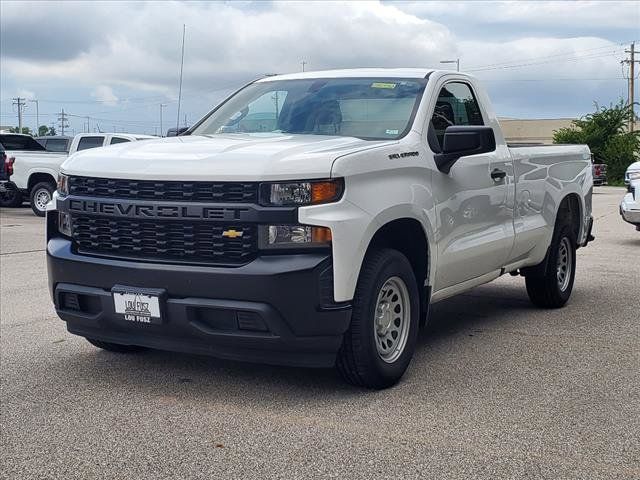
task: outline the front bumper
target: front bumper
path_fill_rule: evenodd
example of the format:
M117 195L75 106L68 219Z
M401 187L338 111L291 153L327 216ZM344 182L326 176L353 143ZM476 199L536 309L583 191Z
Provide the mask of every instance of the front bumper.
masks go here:
M621 208L620 212L624 221L635 225L640 227L640 209L633 210L631 209L627 209Z
M54 236L47 242L47 259L50 290L58 316L67 322L67 329L74 334L108 342L214 356L223 358L272 364L317 367L332 366L351 317L350 305L333 303L331 256L327 253L263 256L244 266L233 268L145 263L79 255L74 253L70 240ZM161 324L142 324L128 322L115 312L111 290L116 285L163 290L162 302L163 320Z

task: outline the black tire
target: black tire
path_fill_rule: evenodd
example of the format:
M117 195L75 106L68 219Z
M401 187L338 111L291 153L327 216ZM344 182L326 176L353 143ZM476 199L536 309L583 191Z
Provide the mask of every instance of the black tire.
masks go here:
M418 333L420 312L419 295L413 270L407 258L395 249L376 249L368 254L363 263L354 298L351 324L345 336L335 364L346 381L355 385L373 389L381 389L389 387L397 383L406 371L414 352ZM400 279L406 288L407 297L406 302L410 309L408 316L403 324L407 326L406 339L403 350L398 349L389 353L400 354L397 358L389 358L385 361L379 352L376 314L378 307L378 297L385 285L394 279ZM389 311L389 320L395 315Z
M556 226L546 262L547 268L543 274L525 276L526 287L529 298L534 305L544 308L559 308L565 305L570 297L574 283L576 268L576 241L574 233L570 225L565 225ZM565 273L568 277L565 282L561 281L558 273L559 261L563 247L570 258L570 265Z
M6 182L0 189L0 207L5 207L12 208L19 207L22 203L22 194L15 184L12 182Z
M53 193L56 189L56 185L50 182L39 182L32 187L30 191L30 204L33 211L37 216L44 217L46 214L46 207L45 209L43 200L48 194L49 201L52 197Z
M125 345L102 341L89 338L86 338L87 341L96 347L110 352L121 353L136 353L147 349L144 347L133 345Z

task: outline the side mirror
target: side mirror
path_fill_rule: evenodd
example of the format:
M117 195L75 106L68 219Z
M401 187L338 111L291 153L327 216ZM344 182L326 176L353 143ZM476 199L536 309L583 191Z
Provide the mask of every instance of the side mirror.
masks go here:
M492 128L487 126L451 126L446 128L442 148L442 152L435 154L435 162L439 170L448 174L451 168L460 157L490 152L495 151L496 147L495 135Z
M168 129L166 137L178 136L185 132L190 128L187 127L181 127L177 129L176 128L172 128Z

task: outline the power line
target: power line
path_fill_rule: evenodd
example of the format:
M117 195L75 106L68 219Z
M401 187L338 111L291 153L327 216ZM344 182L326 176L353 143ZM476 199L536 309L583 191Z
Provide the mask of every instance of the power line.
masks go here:
M513 60L489 64L474 66L470 67L474 69L490 67L496 67L498 66L516 64L522 62L526 62L538 60L542 60L559 57L566 56L574 56L577 54L585 52L589 52L597 50L602 50L611 49L613 45L606 45L608 46L603 46L586 49L576 50L553 54L535 57L529 57L529 58ZM627 42L622 42L613 47L619 49L623 47Z

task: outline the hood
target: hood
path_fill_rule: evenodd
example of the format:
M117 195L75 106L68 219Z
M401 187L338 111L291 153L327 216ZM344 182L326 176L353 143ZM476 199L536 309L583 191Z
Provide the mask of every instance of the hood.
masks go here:
M274 134L235 134L204 136L188 136L124 143L113 146L82 151L71 156L63 163L61 170L66 174L97 177L116 178L196 181L258 181L321 178L329 177L334 160L343 155L398 142L394 141L369 141L351 137Z

